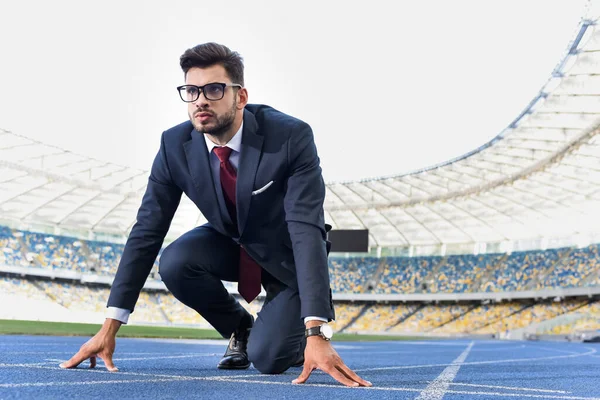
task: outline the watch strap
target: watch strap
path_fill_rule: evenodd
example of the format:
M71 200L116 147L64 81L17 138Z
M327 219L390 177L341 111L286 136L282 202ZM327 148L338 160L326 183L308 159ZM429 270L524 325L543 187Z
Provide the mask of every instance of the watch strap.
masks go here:
M309 328L308 327L305 331L305 337L316 336L322 336L321 333L321 325Z

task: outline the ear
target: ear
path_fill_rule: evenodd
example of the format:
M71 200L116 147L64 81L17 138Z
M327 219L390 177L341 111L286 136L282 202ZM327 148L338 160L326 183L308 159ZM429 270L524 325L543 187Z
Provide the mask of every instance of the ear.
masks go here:
M246 88L241 88L237 90L237 109L240 110L244 109L248 102L248 92Z

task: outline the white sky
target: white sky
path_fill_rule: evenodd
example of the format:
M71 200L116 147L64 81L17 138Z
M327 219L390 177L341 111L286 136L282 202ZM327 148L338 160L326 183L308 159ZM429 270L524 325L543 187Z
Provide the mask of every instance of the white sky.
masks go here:
M178 62L182 51L201 42L218 41L241 53L245 60L247 85L252 103L265 103L308 122L313 127L326 181L336 181L402 173L447 160L478 147L502 131L540 90L571 40L584 9L585 0L423 1L227 1L134 1L0 0L0 127L103 160L148 170L157 150L161 131L187 119L186 108L174 89L184 81Z

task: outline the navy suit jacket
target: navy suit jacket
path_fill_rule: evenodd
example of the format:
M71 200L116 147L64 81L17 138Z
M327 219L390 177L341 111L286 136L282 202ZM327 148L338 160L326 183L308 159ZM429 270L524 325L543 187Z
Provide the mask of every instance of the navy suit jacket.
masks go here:
M274 277L299 292L301 304L301 317L316 316L334 319L327 262L326 239L323 205L325 194L325 187L312 131L308 124L265 105L247 105L244 111L244 123L236 189L238 229L224 220L218 202L209 162L209 156L203 134L195 130L189 120L162 133L160 150L153 163L146 191L137 214L137 220L128 238L111 290L108 306L123 308L132 311L164 240L183 192L194 202L213 228L243 246L249 255ZM251 193L273 181L265 191L255 194Z

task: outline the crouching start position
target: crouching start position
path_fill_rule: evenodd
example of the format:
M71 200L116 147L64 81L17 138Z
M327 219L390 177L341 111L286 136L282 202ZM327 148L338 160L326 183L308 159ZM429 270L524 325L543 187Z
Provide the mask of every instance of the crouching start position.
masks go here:
M314 369L321 369L343 384L350 386L371 386L345 365L329 341L332 329L326 324L334 318L327 262L328 253L323 208L325 188L312 131L309 124L264 105L248 105L248 92L244 85L243 61L239 54L220 44L206 43L186 50L179 60L186 83L176 88L181 98L187 104L189 120L162 133L160 147L152 166L145 193L123 253L108 300L107 317L100 331L61 367L72 368L89 358L93 367L100 356L110 371L118 370L112 362L118 328L127 322L164 240L184 192L196 205L209 222L184 234L165 248L160 258L159 273L166 286L178 300L197 311L224 337L231 340L217 367L223 369L245 369L252 363L257 370L266 374L282 373L293 366L303 366L302 373L292 382L304 383ZM238 282L238 292L248 302L253 301L264 286L266 297L256 321L223 286L222 281Z

